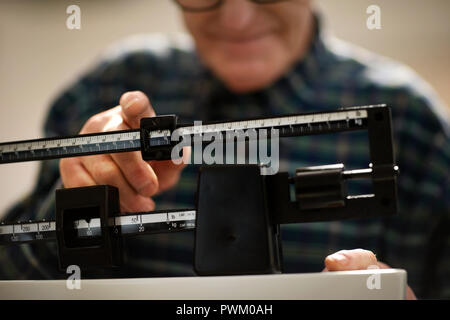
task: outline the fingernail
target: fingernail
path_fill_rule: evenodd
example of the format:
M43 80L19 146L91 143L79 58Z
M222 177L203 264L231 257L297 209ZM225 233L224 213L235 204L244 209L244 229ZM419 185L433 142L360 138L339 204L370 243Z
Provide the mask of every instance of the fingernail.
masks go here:
M348 258L345 256L341 254L336 254L332 256L332 259L342 265L344 265L348 263Z
M125 110L134 104L134 103L139 99L132 94L133 93L129 93L125 95L124 100L124 105L122 106L124 110Z
M127 103L124 107L124 110L126 110L130 107L137 101L140 99L136 98L133 98L132 100Z

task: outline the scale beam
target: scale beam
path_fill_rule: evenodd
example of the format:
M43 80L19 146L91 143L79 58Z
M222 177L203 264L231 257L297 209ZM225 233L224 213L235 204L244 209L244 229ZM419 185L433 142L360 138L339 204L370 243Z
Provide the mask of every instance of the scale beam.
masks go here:
M205 134L216 134L222 136L226 140L237 137L241 131L265 129L269 134L271 130L277 129L280 137L300 136L367 129L367 123L368 113L386 107L381 105L357 108L345 109L329 112L314 113L233 121L206 123L198 126L191 124L177 124L176 116L163 116L141 119L141 129L87 134L65 137L46 138L13 142L0 143L0 164L31 161L56 159L101 154L105 154L136 151L141 151L145 160L159 160L158 155L151 151L155 149L167 148L165 161L173 146L171 139L172 134L176 134L179 138L187 137L191 138ZM162 124L167 128L162 128Z

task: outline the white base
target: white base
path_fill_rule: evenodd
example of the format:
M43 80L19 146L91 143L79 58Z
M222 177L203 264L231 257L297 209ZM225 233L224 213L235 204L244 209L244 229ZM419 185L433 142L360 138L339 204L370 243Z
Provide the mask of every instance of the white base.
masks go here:
M331 299L405 299L406 289L406 271L399 269L372 269L366 270L319 273L236 276L206 277L143 278L125 279L103 279L81 280L81 289L68 289L65 280L23 281L0 281L0 300L21 299L41 300L50 299L112 299L211 300L264 300Z

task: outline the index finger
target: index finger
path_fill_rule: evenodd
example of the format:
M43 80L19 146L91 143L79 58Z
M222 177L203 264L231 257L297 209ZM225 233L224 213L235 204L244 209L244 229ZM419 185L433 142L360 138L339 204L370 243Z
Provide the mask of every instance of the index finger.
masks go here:
M325 266L328 271L336 271L359 270L363 270L367 269L371 266L378 266L378 262L376 257L374 253L368 250L360 249L355 249L353 250L342 250L330 255L325 258Z
M122 95L120 99L120 104L122 108L122 112L123 118L128 125L132 128L140 128L140 120L145 117L153 117L156 115L154 110L147 96L143 92L139 91L130 91Z

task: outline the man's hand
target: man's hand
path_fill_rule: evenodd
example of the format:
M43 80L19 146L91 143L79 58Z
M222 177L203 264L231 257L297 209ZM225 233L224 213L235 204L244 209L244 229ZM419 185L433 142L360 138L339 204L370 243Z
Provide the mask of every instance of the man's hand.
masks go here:
M324 262L325 266L323 272L332 271L365 270L372 266L375 266L381 269L386 269L391 267L381 262L377 261L376 255L372 252L367 250L359 249L355 249L353 250L342 250L330 255L326 257ZM415 300L417 299L414 293L411 288L407 285L406 298L408 300Z
M99 155L61 159L60 164L60 172L63 183L66 188L105 184L116 186L119 190L121 211L128 212L149 211L154 209L155 205L150 197L175 185L179 179L180 173L184 166L185 160L181 165L176 165L171 161L147 162L142 159L140 151L133 152ZM140 119L144 117L154 117L155 113L146 95L138 90L122 94L120 101L120 105L101 113L95 115L88 120L83 127L80 134L132 129L140 127ZM183 158L188 159L190 152L190 148L183 148Z

